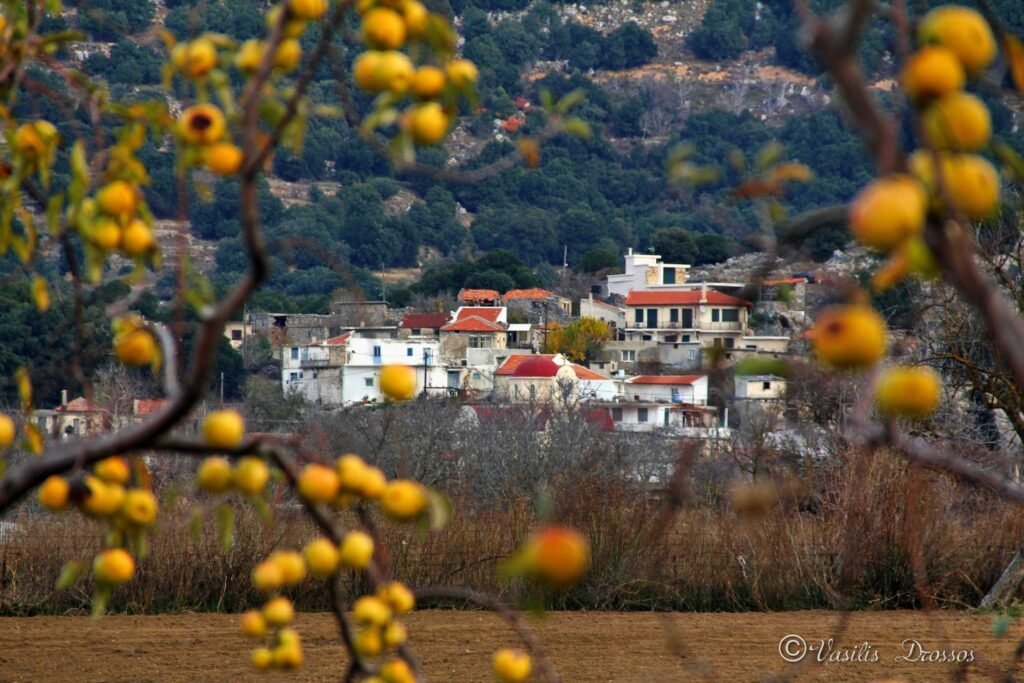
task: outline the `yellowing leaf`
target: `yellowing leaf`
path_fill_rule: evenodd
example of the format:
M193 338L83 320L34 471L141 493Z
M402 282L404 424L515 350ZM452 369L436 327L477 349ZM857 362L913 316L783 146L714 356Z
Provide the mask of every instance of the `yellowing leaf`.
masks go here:
M1006 34L1004 40L1004 44L1012 80L1018 91L1024 92L1024 44L1015 36Z
M29 410L32 403L33 395L31 382L28 370L23 367L17 370L15 374L15 379L21 403L24 410Z
M25 426L25 434L26 448L35 455L41 454L43 450L44 444L43 434L37 425L30 423Z
M88 562L81 560L72 560L65 563L57 580L55 586L56 590L66 590L75 584L88 566Z
M800 182L808 182L814 179L813 171L807 166L800 163L791 162L777 165L771 170L770 179L773 182L793 181Z
M38 274L33 276L32 289L33 298L37 309L41 312L46 312L50 306L50 296L47 281Z

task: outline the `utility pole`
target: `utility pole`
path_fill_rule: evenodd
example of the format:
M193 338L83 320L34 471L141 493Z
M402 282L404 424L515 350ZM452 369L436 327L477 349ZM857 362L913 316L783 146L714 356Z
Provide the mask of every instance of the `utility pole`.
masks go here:
M220 407L223 408L224 404L224 372L220 372Z
M423 389L422 394L425 398L427 396L428 380L428 369L429 371L428 362L429 357L427 352L430 350L425 347L423 349L424 377L423 380Z

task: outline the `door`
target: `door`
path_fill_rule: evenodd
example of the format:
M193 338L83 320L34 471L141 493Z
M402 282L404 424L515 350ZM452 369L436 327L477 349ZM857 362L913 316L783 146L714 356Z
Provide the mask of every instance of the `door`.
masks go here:
M657 309L653 308L649 308L646 312L647 318L646 327L650 329L657 327Z
M449 389L460 389L460 377L461 373L457 370L449 370L447 374L447 385Z
M683 329L693 329L693 310L688 308L682 310L682 325Z

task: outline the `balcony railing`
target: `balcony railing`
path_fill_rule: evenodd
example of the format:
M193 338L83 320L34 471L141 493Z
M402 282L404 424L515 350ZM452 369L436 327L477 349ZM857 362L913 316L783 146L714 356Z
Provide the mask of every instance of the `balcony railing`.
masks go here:
M300 368L325 368L331 365L330 359L316 359L309 358L300 360Z

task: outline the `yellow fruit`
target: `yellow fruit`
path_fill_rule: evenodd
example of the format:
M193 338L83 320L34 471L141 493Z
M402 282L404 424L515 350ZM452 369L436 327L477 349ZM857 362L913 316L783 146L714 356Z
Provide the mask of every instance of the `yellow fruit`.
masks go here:
M366 628L357 633L354 644L356 651L364 657L373 657L379 655L383 649L383 644L381 635L379 629L375 628Z
M204 161L207 167L214 173L221 176L235 175L241 167L244 155L240 147L228 142L221 142L210 146L204 150Z
M941 382L937 373L931 368L924 366L889 367L880 377L875 392L875 401L881 413L894 417L923 418L933 413L939 404L941 393Z
M239 460L233 473L233 484L239 491L252 495L258 494L263 491L270 477L269 467L260 458L246 457Z
M119 361L129 366L141 366L150 365L158 357L159 351L158 343L152 333L145 329L137 329L114 337L114 352Z
M377 7L370 10L362 17L362 35L365 41L372 47L386 50L399 48L405 43L407 30L401 15L392 9L384 7Z
M294 670L300 668L303 662L303 653L301 647L298 643L283 643L273 649L273 661L275 666L285 670Z
M14 145L16 150L22 155L29 159L35 159L42 155L45 151L46 147L46 143L38 132L36 122L24 123L16 129L14 140Z
M301 641L298 632L291 628L281 628L277 634L277 644L300 644Z
M350 568L361 569L366 567L373 558L374 548L373 539L366 533L359 531L351 531L346 534L341 543L339 550L339 560L342 566Z
M406 33L409 37L416 38L424 36L427 31L429 17L429 13L426 7L418 0L405 0L401 6L401 12L405 22Z
M38 498L41 505L46 508L52 511L59 511L67 508L70 488L69 483L59 476L54 475L47 478L40 487L38 493Z
M383 472L379 468L373 467L367 467L364 474L359 491L360 495L368 499L373 500L379 499L383 494L387 486L387 480Z
M355 601L353 605L353 616L356 621L361 624L381 627L385 625L390 621L392 613L387 604L382 600L374 596L362 596Z
M93 564L93 571L98 582L111 585L118 585L131 579L135 571L135 561L127 551L118 548L103 551L95 557Z
M208 457L202 461L197 472L196 483L199 488L210 493L221 493L229 489L232 483L232 470L230 462L224 457Z
M581 534L570 528L558 526L543 528L531 536L527 541L525 548L526 563L530 573L542 581L557 588L565 588L579 580L589 567L590 555L588 542Z
M273 663L274 658L271 650L265 647L253 649L251 656L251 661L253 665L257 670L264 671L269 669Z
M412 592L403 584L397 581L393 581L379 587L377 595L389 605L395 615L403 615L412 611L415 605L415 598Z
M111 251L118 248L121 244L122 232L120 225L113 219L109 217L101 217L92 223L90 227L88 237L96 246L105 251Z
M504 648L495 652L492 662L495 678L503 683L517 683L528 680L532 671L532 663L528 654L520 650Z
M301 37L307 28L307 21L291 12L290 17L285 23L283 27L283 36L287 39L296 39ZM282 10L282 5L275 5L267 12L266 19L267 33L269 34L280 18L280 14Z
M284 582L284 577L282 569L279 565L265 560L252 569L251 579L254 586L258 591L270 593L277 590L283 586Z
M90 515L98 517L108 517L117 513L123 503L125 494L123 487L117 484L105 483L97 477L89 475L85 477L85 484L88 491L82 503L83 510Z
M398 622L392 621L385 626L382 632L382 638L384 646L388 648L393 648L397 647L405 642L407 638L407 630L405 626Z
M122 507L122 514L127 521L136 526L141 527L149 526L155 521L158 511L158 502L151 491L144 489L132 489L127 492Z
M908 238L923 233L927 208L927 194L919 181L909 175L893 174L873 181L860 192L851 204L849 220L854 237L864 245L881 250L890 250Z
M16 430L15 423L8 415L0 413L0 448L6 448L14 441Z
M288 0L288 9L291 15L304 20L313 20L318 19L324 15L328 8L328 0Z
M934 42L942 45L954 53L965 69L969 72L976 72L985 68L994 61L997 51L997 45L990 27L982 15L974 9L956 5L945 5L931 10L919 24L918 33L921 42Z
M995 210L999 201L1000 186L998 173L991 163L984 158L976 155L963 154L954 156L949 163L948 173L945 177L946 187L953 202L970 218L979 219L989 217Z
M269 626L279 627L286 625L292 621L294 617L294 609L291 602L287 597L279 596L268 601L264 606L262 612L264 619Z
M156 239L152 228L144 221L140 219L134 219L129 222L122 234L122 239L121 248L124 253L130 256L140 256L153 250L156 246Z
M207 145L217 142L223 137L225 130L225 122L223 114L219 108L211 104L198 104L186 109L179 120L178 130L183 139L190 144Z
M244 73L251 73L256 71L261 64L266 48L265 42L257 39L248 39L239 48L235 56L234 61L235 67Z
M339 550L328 538L318 538L310 542L305 546L303 554L310 573L318 578L328 578L336 572L339 562Z
M380 373L380 389L388 399L400 401L411 399L415 395L416 387L416 372L412 366L404 365L389 365L382 367ZM414 140L422 144L433 144L425 140L428 135L442 139L447 129L447 118L438 103L426 103L417 107L412 116L411 129Z
M820 314L811 331L811 338L817 358L821 361L838 368L862 368L878 362L885 354L887 343L887 331L885 322L876 310L864 305L840 305L828 308Z
M301 554L295 551L275 551L269 557L267 561L279 567L282 573L282 578L284 585L294 585L299 583L306 578L306 567L305 562Z
M943 47L935 46L925 46L909 57L903 69L901 79L908 96L915 101L920 101L928 98L939 97L947 93L961 89L964 85L966 78L963 68L953 52Z
M442 141L447 133L450 119L438 102L427 102L415 106L406 114L405 125L414 142L419 145L434 145ZM386 366L381 373L381 386L386 396L398 400L406 400L414 395L416 383L415 372L411 366ZM392 391L385 390L385 373L395 376L389 385Z
M367 475L368 467L364 460L356 454L345 454L339 457L336 465L341 489L348 492L358 492L362 490Z
M183 55L183 71L189 78L200 78L210 73L216 65L217 61L216 47L211 41L201 38L190 42L187 46Z
M290 71L295 69L301 61L302 55L302 50L301 45L297 39L292 38L282 41L275 54L274 63L275 67L284 71Z
M417 482L409 480L396 480L388 484L380 501L381 508L385 515L397 521L408 521L416 518L426 510L428 500L425 488Z
M479 73L474 63L465 59L458 59L450 61L446 68L447 77L450 83L456 88L461 90L471 85L476 83L479 77Z
M118 180L110 183L99 190L96 195L96 204L100 211L110 216L125 217L132 215L135 211L137 203L137 189L125 181Z
M215 448L233 449L240 445L244 437L245 431L245 425L244 420L238 412L233 410L218 410L208 414L203 422L202 429L204 438L207 444Z
M125 484L129 481L131 474L131 469L127 460L123 457L113 456L102 460L96 463L93 467L94 474L105 482L112 483Z
M333 469L317 464L310 464L305 467L300 474L297 483L297 488L300 495L307 500L316 503L329 503L335 499L339 491L340 484L338 475Z
M904 279L910 274L910 267L905 250L902 244L891 252L889 257L876 271L872 277L871 282L872 292L883 292Z
M262 638L268 633L268 626L261 612L254 610L250 610L242 614L240 622L240 628L243 634L253 638Z
M355 61L353 65L353 77L358 87L369 92L382 92L388 90L400 94L406 91L414 77L415 70L411 60L404 53L397 51L378 51L370 50L361 54Z
M923 135L928 144L935 148L965 151L974 151L984 147L988 144L991 134L991 118L988 110L982 101L973 95L959 91L946 94L929 105L923 113L922 124Z
M421 99L433 99L439 96L443 90L446 82L445 76L443 71L437 67L428 65L418 68L414 75L410 89L415 96Z
M402 659L395 658L384 663L380 668L380 677L386 683L415 683L416 680L415 675L410 666Z

